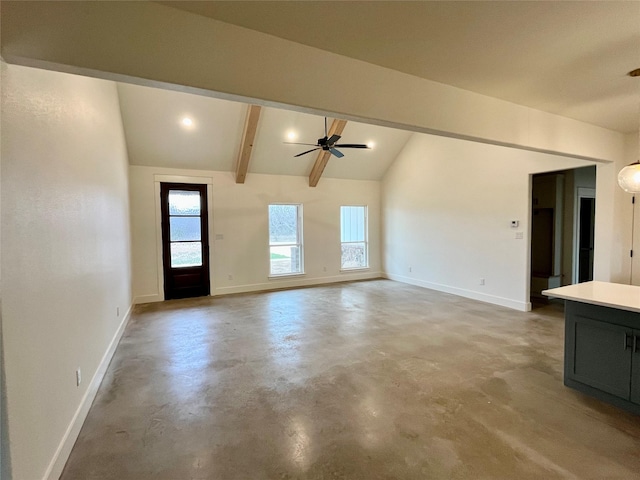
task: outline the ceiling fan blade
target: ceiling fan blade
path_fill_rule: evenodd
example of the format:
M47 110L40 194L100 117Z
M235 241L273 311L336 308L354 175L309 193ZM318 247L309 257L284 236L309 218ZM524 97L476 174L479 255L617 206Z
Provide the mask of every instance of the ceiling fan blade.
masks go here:
M328 138L326 142L328 145L332 145L336 143L341 137L340 135L335 134Z
M319 146L316 144L303 143L293 142L282 142L285 144L301 145L312 146Z
M333 145L336 147L347 148L354 148L367 149L371 148L367 145L363 144L337 144Z
M301 156L309 153L319 149L319 147L301 153L293 156L295 157L299 157Z
M345 157L344 156L344 154L334 148L329 148L330 153L339 158Z

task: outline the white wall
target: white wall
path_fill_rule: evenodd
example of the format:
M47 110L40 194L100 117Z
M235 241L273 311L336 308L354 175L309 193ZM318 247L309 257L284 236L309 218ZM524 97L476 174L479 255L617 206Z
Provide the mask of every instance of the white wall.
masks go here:
M6 387L4 361L4 353L2 329L2 303L1 274L0 277L0 479L10 480L10 469L8 429L8 422L6 408ZM1 163L2 153L0 148L0 179L2 170ZM0 274L2 270L1 251L0 247ZM1 180L0 182L0 205L1 203ZM0 139L1 137L1 123L0 121ZM0 232L0 239L3 237ZM0 231L1 233L1 221L0 223ZM1 89L1 80L0 82L0 91Z
M380 252L380 182L322 178L316 188L309 188L307 177L255 174L249 173L244 184L235 184L233 173L131 166L129 170L133 261L133 294L137 303L163 300L159 221L156 201L160 176L172 176L176 182L186 176L202 183L211 182L210 231L211 286L213 295L379 277L381 269ZM303 203L305 276L269 279L268 222L268 203ZM369 219L369 269L364 271L340 272L340 205L368 205ZM223 235L223 239L215 241L216 235Z
M3 343L1 309L1 302L0 305L0 479L11 480L11 475L9 451L8 423L8 419L6 407L6 387L4 363Z
M103 359L120 330L131 306L127 157L115 83L10 65L2 63L2 208L1 217L2 239L2 313L12 469L15 480L34 480L59 475L95 391ZM76 368L82 368L83 383L76 388Z
M382 188L383 222L383 268L389 278L523 310L528 309L531 174L584 166L587 162L563 157L422 134L414 134L384 178ZM510 220L520 220L519 229L510 228ZM523 239L515 239L516 232L523 233ZM485 279L485 286L479 285L480 277Z

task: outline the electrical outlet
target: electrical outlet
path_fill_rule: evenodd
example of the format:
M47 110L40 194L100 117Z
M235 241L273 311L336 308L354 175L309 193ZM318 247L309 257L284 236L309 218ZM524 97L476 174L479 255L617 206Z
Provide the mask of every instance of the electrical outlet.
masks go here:
M516 232L515 235L515 239L521 239L525 238L523 236L523 232Z
M485 280L484 278L480 278L479 281L479 285L485 285Z
M82 381L82 375L81 370L79 367L76 371L76 382L77 386L80 386Z

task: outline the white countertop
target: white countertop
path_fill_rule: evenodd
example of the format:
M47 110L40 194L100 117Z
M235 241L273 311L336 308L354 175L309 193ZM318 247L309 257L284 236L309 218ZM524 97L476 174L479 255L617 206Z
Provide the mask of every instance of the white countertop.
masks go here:
M620 284L596 281L592 281L583 283L545 290L541 294L553 298L557 298L602 306L635 312L640 312L640 287L632 285Z

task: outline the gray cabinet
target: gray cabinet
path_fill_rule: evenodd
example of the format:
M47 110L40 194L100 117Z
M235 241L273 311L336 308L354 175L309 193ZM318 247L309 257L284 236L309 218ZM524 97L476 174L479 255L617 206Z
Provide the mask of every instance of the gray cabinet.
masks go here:
M640 314L599 306L567 301L565 313L565 385L576 389L640 415L640 327Z
M640 330L634 330L633 333L634 337L632 359L631 386L630 401L640 405Z

